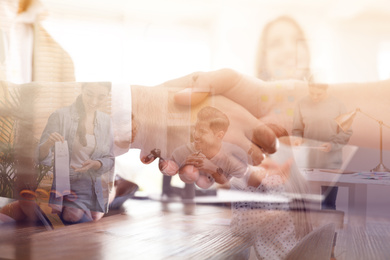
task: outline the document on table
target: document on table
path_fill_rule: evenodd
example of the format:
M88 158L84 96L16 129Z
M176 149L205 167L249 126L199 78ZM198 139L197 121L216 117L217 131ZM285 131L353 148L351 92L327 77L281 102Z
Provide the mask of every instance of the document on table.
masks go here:
M56 197L60 197L65 195L70 194L70 190L69 167L69 154L67 141L63 141L65 142L56 142L55 145L54 159L55 179L55 185L57 193L56 192Z
M358 172L351 175L355 178L359 179L376 180L390 181L390 173L386 172Z

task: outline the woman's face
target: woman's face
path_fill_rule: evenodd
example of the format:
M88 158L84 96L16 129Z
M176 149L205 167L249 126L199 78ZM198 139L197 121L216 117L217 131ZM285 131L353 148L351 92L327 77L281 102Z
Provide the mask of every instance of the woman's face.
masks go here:
M282 20L274 24L269 28L265 43L265 67L267 71L272 79L303 79L304 76L309 67L309 54L306 42L298 28L293 24L291 22Z
M85 108L86 113L90 112L94 112L104 104L107 98L109 93L109 89L105 86L97 84L93 84L95 85L87 85L83 87L82 92L82 98Z

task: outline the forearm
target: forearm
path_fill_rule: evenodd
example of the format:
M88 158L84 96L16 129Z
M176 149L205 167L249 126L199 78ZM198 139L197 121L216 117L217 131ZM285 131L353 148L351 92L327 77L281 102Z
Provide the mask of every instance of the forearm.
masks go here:
M94 160L96 163L95 169L94 169L97 175L101 176L102 174L106 173L111 170L114 166L115 159L113 158L115 157L104 157L106 158L101 158Z
M39 152L38 158L39 162L43 161L48 156L50 152L51 146L46 142L44 143L40 146L39 147L38 153Z
M268 114L272 107L276 105L281 96L285 96L287 90L295 92L290 95L302 94L306 89L306 82L290 80L274 82L266 82L254 77L242 74L231 69L221 69L216 71L204 72L196 72L181 78L166 82L163 85L175 87L178 91L182 88L187 88L184 92L175 94L175 102L184 105L197 104L204 100L209 95L222 95L234 102L242 106L246 109L253 115L258 118Z
M169 102L168 98L172 98L169 95L169 88L165 88L161 85L155 87L131 86L132 104L132 112L136 121L138 126L137 131L137 135L134 141L131 145L132 148L141 148L141 157L146 156L154 149L160 149L162 158L168 158L166 149L167 145L168 125L168 119L169 115L168 104L174 104ZM172 139L172 147L178 147L186 142L179 143ZM184 117L179 117L179 119L186 119L185 115ZM186 124L190 125L189 120ZM179 110L176 115L180 114ZM186 121L181 124L185 125Z

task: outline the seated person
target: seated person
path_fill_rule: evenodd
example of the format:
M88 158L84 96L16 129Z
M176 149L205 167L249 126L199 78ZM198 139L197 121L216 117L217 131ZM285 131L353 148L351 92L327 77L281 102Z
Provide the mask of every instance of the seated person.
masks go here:
M38 158L40 163L47 165L51 165L54 148L56 142L66 142L69 158L65 165L54 169L54 178L52 189L62 195L55 195L55 192L50 195L49 204L57 214L58 213L64 222L75 223L101 219L106 211L105 206L101 176L113 169L114 165L113 141L111 121L109 115L98 110L104 103L108 97L111 90L111 85L100 83L84 83L82 86L82 92L71 106L61 108L52 113L49 118L38 145L39 153ZM57 182L56 179L69 180L70 191L66 190L66 186L57 186L63 183Z
M179 168L179 175L182 181L186 183L194 183L201 188L205 189L211 187L216 182L220 184L226 183L233 177L243 177L247 170L247 155L240 147L223 141L226 132L229 126L229 119L223 112L213 107L207 106L200 110L197 115L197 119L193 136L193 142L179 147L175 149L172 155L172 160L178 164Z

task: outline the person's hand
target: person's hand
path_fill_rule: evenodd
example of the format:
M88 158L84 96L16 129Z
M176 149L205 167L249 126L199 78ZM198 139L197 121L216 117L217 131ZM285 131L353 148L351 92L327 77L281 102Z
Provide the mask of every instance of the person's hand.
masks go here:
M302 145L303 141L304 140L300 137L294 137L293 140L293 144L294 146L298 146Z
M208 159L205 157L203 157L202 160L197 167L198 169L207 173L211 175L214 175L218 166L213 163Z
M213 162L206 158L206 156L201 153L197 153L191 155L187 157L186 162L186 164L191 165L193 165L197 170L209 175L218 183L220 184L224 184L229 181L223 173L217 172L218 166L213 163ZM206 179L202 180L197 179L199 180L195 183L200 187L203 188L211 186L213 182L209 180L205 180L208 178L206 176ZM234 160L233 157L232 160Z
M246 76L229 69L208 72L196 72L186 76L168 81L155 87L137 86L131 86L132 102L132 112L139 123L138 136L131 147L140 149L140 160L145 163L150 163L146 158L152 149L161 149L161 158L165 160L169 159L174 149L190 142L190 133L194 118L198 111L204 107L210 105L224 112L230 120L230 126L224 137L224 141L238 145L248 154L248 164L259 165L263 159L265 154L275 153L277 146L276 137L273 131L269 128L259 119L267 116L273 110L278 97L285 94L286 89L293 90L295 95L306 94L308 85L298 81L272 82L268 83L250 76Z
M65 141L63 136L56 132L54 132L50 134L48 138L39 148L39 155L38 157L39 161L40 161L47 157L51 148L55 145L56 142L63 142Z
M190 142L192 119L200 109L207 105L211 105L222 111L229 117L230 126L223 140L237 145L247 152L249 164L258 165L264 157L264 153L274 153L276 149L276 137L272 130L270 129L256 117L261 115L258 110L264 111L255 104L261 103L258 96L243 90L250 89L251 83L244 86L239 86L241 96L256 96L255 100L242 100L245 105L253 104L251 113L242 105L233 101L230 97L219 95L224 91L223 86L228 87L240 83L240 75L236 79L237 74L223 71L219 72L201 73L194 73L185 77L172 80L155 87L132 86L132 110L135 118L139 123L137 137L131 148L141 148L140 158L142 162L147 162L145 158L151 150L157 148L162 150L162 159L169 159L174 148ZM197 106L190 106L196 102ZM171 148L167 150L167 143ZM267 105L272 103L268 101Z
M179 171L179 166L174 161L170 160L159 159L159 169L163 175L172 176L178 173Z
M186 106L195 106L203 103L210 99L212 104L227 115L231 123L225 137L225 141L236 144L243 148L248 154L252 165L259 165L263 159L265 154L273 154L276 150L276 137L273 131L257 119L267 114L271 108L272 102L262 102L261 97L268 96L272 98L279 89L274 86L269 86L266 82L246 76L229 69L223 69L211 72L198 72L188 76L186 80L181 84L187 86L185 89L178 91L174 94L174 99L175 103ZM294 86L302 83L295 81L290 81L285 84ZM222 94L226 99L221 98Z
M331 143L323 143L322 145L321 143L320 150L321 151L326 152L330 152L332 147Z
M75 172L79 172L82 173L86 172L90 169L97 170L101 168L102 164L100 161L96 160L87 160L83 162L82 167L78 168L72 165L71 164L72 170L73 168Z
M188 165L185 165L179 169L179 176L182 181L190 184L196 182L199 178L199 170L194 166L190 164L186 164Z
M211 176L211 175L200 174L198 179L195 183L197 186L203 189L207 189L211 187L216 181Z
M193 165L199 169L201 169L203 166L203 162L206 158L203 154L199 153L195 153L190 155L186 158L185 164L188 164Z
M52 132L46 142L46 144L50 149L53 145L54 147L55 142L61 141L59 142L64 142L64 137L58 133L57 132L53 132L53 134Z

